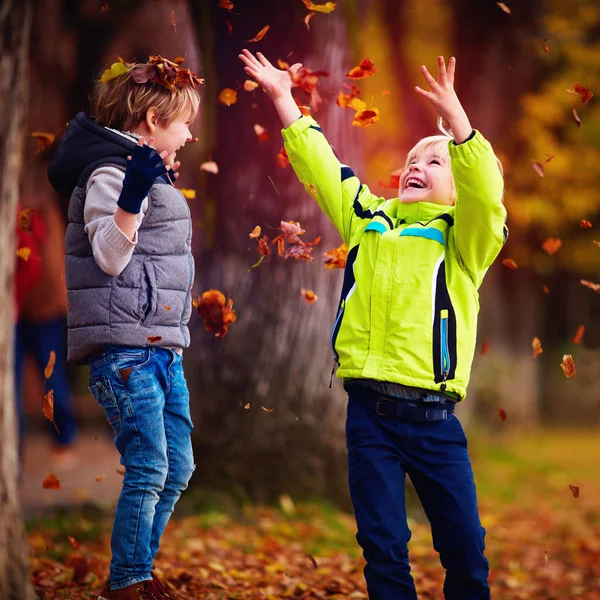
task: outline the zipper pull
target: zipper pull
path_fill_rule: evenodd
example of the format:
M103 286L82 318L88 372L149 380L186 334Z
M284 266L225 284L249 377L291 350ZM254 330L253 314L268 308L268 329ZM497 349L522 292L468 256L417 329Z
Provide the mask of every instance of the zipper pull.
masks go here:
M445 382L449 374L449 372L447 369L443 374L443 378L442 383L440 388L442 392L445 392L447 386Z
M333 367L331 373L329 385L330 390L332 387L332 383L333 379L337 364L339 364L336 358L334 356L334 360Z

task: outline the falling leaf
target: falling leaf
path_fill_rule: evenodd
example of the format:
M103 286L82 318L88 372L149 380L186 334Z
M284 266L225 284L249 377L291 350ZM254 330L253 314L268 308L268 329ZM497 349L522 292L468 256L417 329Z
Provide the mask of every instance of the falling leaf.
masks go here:
M244 409L247 410L251 409L250 408L250 403L248 403L244 405Z
M270 413L274 411L276 409L274 408L267 408L261 405L261 409L266 412Z
M576 370L573 358L571 354L565 354L561 363L561 367L566 377L571 377L576 374Z
M17 221L17 227L22 231L27 233L31 232L33 215L32 209L28 208L24 208L18 212Z
M258 224L252 231L249 235L250 239L257 239L260 237L261 233L261 228Z
M53 144L55 140L55 135L51 133L45 132L38 132L36 131L31 134L34 139L35 137L37 144L37 149L35 155L38 155Z
M378 185L383 188L388 189L393 189L398 190L400 183L400 175L395 172L389 175L389 180L387 183L381 180L378 181Z
M355 113L352 123L353 126L359 127L363 128L371 125L378 121L380 117L379 110L375 108L371 108Z
M301 0L307 9L316 12L327 14L331 13L336 7L336 2L327 2L324 4L315 4L310 0Z
M383 96L386 96L392 93L390 92L392 91L385 89L384 88L381 92L382 97Z
M106 12L109 8L109 4L108 2L104 2L101 7L100 9L100 13L102 13Z
M518 268L518 266L516 262L512 259L508 258L510 259L503 259L502 262L503 265L513 270Z
M301 292L302 297L306 300L306 302L312 305L318 298L318 297L312 290L308 290L303 288L302 287Z
M580 490L579 486L576 486L569 484L569 488L574 498L578 499L580 494Z
M555 158L555 156L550 154L546 153L546 158L545 162L548 163Z
M56 355L55 351L51 350L49 355L49 359L47 364L44 370L44 375L46 380L50 379L52 375L56 361Z
M214 174L218 174L219 170L217 163L213 161L208 161L206 162L205 162L200 165L200 169L201 171L205 171Z
M79 542L72 536L68 536L67 538L69 542L69 543L74 550L77 550L80 546Z
M345 90L349 90L339 92L336 102L340 107L344 108L348 107L353 108L351 104L353 99L358 97L360 93L359 88L355 84L351 84L343 83L342 86ZM354 110L358 110L355 107ZM366 104L363 106L366 107Z
M486 339L484 339L482 343L481 349L480 352L481 355L485 355L489 352L490 346L490 344L488 340Z
M314 12L312 12L307 14L304 20L307 30L310 30L310 24L309 26L310 21L314 16L316 13Z
M164 306L165 310L170 311L171 309L171 307L165 304L163 304L163 308Z
M370 59L366 58L361 61L358 66L353 68L348 72L347 77L351 79L363 79L371 76L375 74L378 70Z
M316 560L312 555L307 553L305 556L307 557L312 564L315 569L319 568Z
M547 43L547 41L545 38L541 43L544 51L549 54L550 53L550 49Z
M44 479L43 484L42 483L44 489L60 489L60 483L58 479L55 475L51 473Z
M228 88L224 88L219 94L218 99L220 103L227 106L231 106L237 102L237 93L234 89Z
M544 293L549 294L549 290L548 286L544 285L542 289L543 289Z
M301 67L295 74L291 74L293 87L299 88L310 96L310 106L316 111L322 102L322 99L318 89L318 85L321 77L329 76L329 72L321 70L316 72L306 67ZM296 98L294 98L303 115L311 114L307 111L308 107L303 106Z
M31 248L27 247L20 247L16 252L17 257L18 257L26 261L28 261L32 253Z
M181 188L179 190L186 199L190 200L196 199L196 190L192 189L187 189Z
M532 160L532 166L536 172L540 177L544 177L545 175L544 168L542 164L538 161L534 160Z
M538 337L534 337L532 341L533 357L534 359L542 353L543 351L542 345L540 340Z
M53 390L49 390L44 396L42 411L46 419L52 422L54 419L54 394Z
M325 267L328 269L341 268L345 268L347 259L348 251L348 246L344 242L342 245L329 251L324 253L323 255L325 259Z
M197 304L197 310L204 320L205 329L212 332L215 337L222 338L228 333L228 327L237 320L235 312L232 308L233 302L230 298L226 300L224 294L217 290L210 289L202 294Z
M593 93L589 89L577 84L574 85L573 93L578 94L581 98L582 103L584 104L588 103L591 98L593 97Z
M228 33L231 34L232 30L232 25L230 21L226 18L224 19L227 29L228 29Z
M174 11L171 11L170 13L170 17L171 23L174 29L175 34L177 34L177 29L175 19Z
M542 249L549 255L553 255L559 250L562 245L562 241L558 238L547 238L542 244Z
M279 504L282 511L285 515L290 516L294 514L296 510L294 503L291 497L287 494L282 494L279 498Z
M279 152L276 156L277 163L280 168L286 168L290 163L289 158L285 149L286 148L281 148Z
M106 478L106 474L96 475L95 480L98 482L100 482Z
M598 246L599 248L600 246L600 241L594 240L592 240L594 244Z
M581 220L581 221L580 225L582 229L591 228L592 226L591 222L590 222L586 220Z
M218 5L219 8L222 8L230 12L233 12L234 5L232 1L230 0L219 0Z
M572 111L573 118L575 121L578 127L580 128L582 127L582 123L575 108L573 108Z
M250 80L245 80L243 85L243 89L246 91L250 92L254 90L260 86L257 82Z
M268 140L269 136L267 130L259 124L254 124L254 131L258 138L259 143L260 142L264 142Z
M600 293L600 284L594 283L583 279L579 282L583 285L589 288L598 293Z
M266 34L270 28L270 25L266 25L266 26L262 28L254 38L250 40L245 40L248 42L258 42L263 39Z
M549 555L548 551L544 551L544 561L547 565L549 559Z
M580 344L584 335L585 327L584 325L580 325L577 330L576 334L574 335L572 339L572 343L576 344Z
M498 408L497 411L500 418L503 422L505 422L507 418L507 414L505 410L502 408Z
M496 3L499 7L503 11L507 14L511 15L512 17L511 9L505 4L501 2L496 2Z

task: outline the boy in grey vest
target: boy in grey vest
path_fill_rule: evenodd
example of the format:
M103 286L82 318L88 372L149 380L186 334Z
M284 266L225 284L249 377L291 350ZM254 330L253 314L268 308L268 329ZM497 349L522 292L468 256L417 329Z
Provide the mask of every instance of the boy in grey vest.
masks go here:
M68 361L89 365L91 393L104 410L114 432L114 440L126 470L114 520L109 581L101 592L98 600L158 600L170 597L152 570L162 534L181 492L186 488L195 467L192 454L189 394L182 367L182 349L191 342L187 325L191 312L191 289L194 278L194 262L191 250L192 222L185 198L173 185L180 162L175 161L176 151L192 138L188 127L197 115L200 99L196 86L204 83L189 70L159 56L151 56L147 63L114 63L96 84L94 95L95 119L80 112L69 124L49 168L49 179L57 191L70 197L69 220L66 235L66 281L68 293Z

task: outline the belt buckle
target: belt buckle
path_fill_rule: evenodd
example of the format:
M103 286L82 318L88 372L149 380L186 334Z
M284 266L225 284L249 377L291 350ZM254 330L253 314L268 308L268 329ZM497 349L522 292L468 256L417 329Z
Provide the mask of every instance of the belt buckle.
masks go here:
M376 413L379 417L380 416L387 418L391 418L389 416L384 413L380 412L380 404L382 401L390 403L394 405L397 403L393 400L389 398L384 397L380 397L377 399L376 408Z

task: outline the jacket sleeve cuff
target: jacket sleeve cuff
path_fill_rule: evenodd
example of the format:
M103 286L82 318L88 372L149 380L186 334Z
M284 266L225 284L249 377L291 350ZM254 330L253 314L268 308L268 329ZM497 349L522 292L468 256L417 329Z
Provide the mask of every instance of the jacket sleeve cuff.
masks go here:
M312 126L319 127L317 122L313 118L309 116L303 116L299 118L286 128L282 129L282 135L285 142L291 141L303 133L307 129Z
M125 233L119 228L114 219L109 220L104 233L105 240L108 246L113 249L116 254L123 256L128 255L137 243L137 231L134 233L133 240L129 239Z
M474 155L478 155L491 150L491 146L489 143L478 130L474 130L474 135L470 138L459 144L452 141L449 144L449 152L451 159L464 159Z

